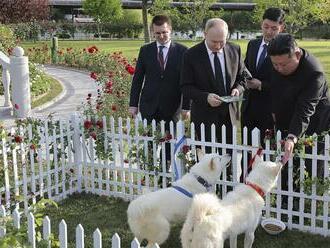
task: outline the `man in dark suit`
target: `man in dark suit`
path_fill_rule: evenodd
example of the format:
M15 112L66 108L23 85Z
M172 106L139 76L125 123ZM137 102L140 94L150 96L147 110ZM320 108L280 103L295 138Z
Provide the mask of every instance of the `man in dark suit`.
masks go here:
M244 83L243 72L245 67L241 55L240 47L236 45L226 42L228 31L227 23L221 19L214 18L207 21L204 32L205 40L191 48L185 53L181 77L181 87L184 96L192 100L191 111L191 120L195 125L197 133L198 139L201 139L200 123L205 123L205 137L206 141L211 141L211 125L214 123L216 127L216 137L219 143L225 134L222 134L221 126L226 125L226 143L232 143L232 126L238 124L239 118L239 102L227 103L220 99L221 96L237 96L241 95L244 89Z
M324 72L322 67L316 58L305 50L298 47L292 35L286 34L279 34L269 43L268 52L274 68L271 75L270 89L272 100L272 112L274 117L276 128L281 131L286 138L284 159L288 159L292 154L293 150L298 138L304 135L311 135L315 133L319 134L330 129L330 98L328 86ZM318 166L318 174L323 175L322 170L325 166ZM307 172L311 169L307 167ZM320 147L325 146L321 144Z
M247 126L248 134L248 144L251 144L251 132L256 126L260 131L262 144L266 129L273 130L274 126L273 119L271 113L271 102L269 88L269 84L272 67L271 61L267 55L267 47L270 41L284 29L284 11L278 8L268 8L264 13L261 28L264 37L252 40L248 43L245 61L245 65L252 75L253 79L247 80L247 88L249 89L244 92L244 100L242 104L242 129Z
M135 117L139 110L143 119L147 119L149 124L153 119L158 123L163 120L165 121L165 130L169 132L169 121L177 122L181 111L182 118L186 118L189 113L189 100L181 100L183 99L180 87L180 74L183 55L187 48L181 44L171 41L171 21L169 17L162 15L157 15L152 20L152 30L156 41L141 47L136 66L135 73L133 77L130 95L129 110L132 117ZM170 146L166 143L166 155L167 167L169 166L170 158Z
M173 121L177 121L179 117L178 113L181 105L182 94L180 88L180 73L183 54L187 48L180 44L171 41L171 21L168 16L161 15L153 17L152 24L152 30L155 37L156 41L145 45L141 47L137 61L135 73L133 77L130 95L129 112L134 118L140 110L143 119L147 119L150 123L153 119L158 122L162 120L168 122ZM184 101L183 110L189 110L189 101ZM188 111L183 111L182 114L186 115Z

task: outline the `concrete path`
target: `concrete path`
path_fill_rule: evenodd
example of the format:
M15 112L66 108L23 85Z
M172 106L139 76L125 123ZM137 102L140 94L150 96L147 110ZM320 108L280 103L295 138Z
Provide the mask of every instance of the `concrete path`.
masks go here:
M63 86L64 91L54 100L36 108L32 110L31 117L42 118L47 117L51 112L55 118L61 117L62 118L69 118L73 113L77 111L78 107L84 102L89 92L95 97L97 93L97 85L93 79L91 79L88 73L67 68L46 66L45 68L45 72L60 82ZM0 111L0 119L4 124L6 126L12 126L14 122L14 118L9 115L8 111ZM3 99L0 99L0 106L3 106Z

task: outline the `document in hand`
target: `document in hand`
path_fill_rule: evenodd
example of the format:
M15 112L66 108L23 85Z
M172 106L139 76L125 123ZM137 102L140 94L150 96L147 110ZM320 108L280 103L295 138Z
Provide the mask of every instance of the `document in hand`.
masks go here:
M228 103L242 101L244 100L243 96L221 96L220 99L222 101Z

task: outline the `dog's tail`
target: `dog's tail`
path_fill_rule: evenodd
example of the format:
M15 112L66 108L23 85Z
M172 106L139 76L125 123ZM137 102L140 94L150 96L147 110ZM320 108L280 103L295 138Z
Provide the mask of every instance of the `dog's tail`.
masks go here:
M181 240L183 248L193 247L198 248L202 248L209 247L209 242L211 247L212 240L216 239L212 226L214 226L213 222L215 221L212 216L220 211L221 204L218 198L215 194L207 193L202 194L198 194L194 197L193 202L189 211L185 222L181 232Z

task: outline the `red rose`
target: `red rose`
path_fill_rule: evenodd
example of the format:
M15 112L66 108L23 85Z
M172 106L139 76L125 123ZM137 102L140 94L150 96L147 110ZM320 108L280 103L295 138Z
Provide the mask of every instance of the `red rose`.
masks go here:
M103 122L100 120L99 119L96 123L96 126L100 129L104 128L103 127Z
M31 150L35 150L36 148L37 147L33 144L31 144L30 147Z
M14 104L14 107L17 111L19 109L19 105L18 104Z
M17 143L21 143L23 140L21 136L17 135L14 137L15 142Z
M165 136L165 140L168 141L172 139L172 135L169 133L168 132Z
M112 108L110 108L114 111L117 111L117 106L116 105L112 105Z
M128 64L125 68L127 72L131 75L133 75L135 72L135 68Z
M185 154L187 154L190 150L190 146L186 145L185 144L182 148L182 152Z
M96 73L95 72L91 72L90 75L91 78L95 80L97 80L98 77Z
M88 120L87 119L84 123L84 128L86 129L90 129L92 126L92 122Z
M95 141L96 139L96 133L95 132L91 132L90 135Z

